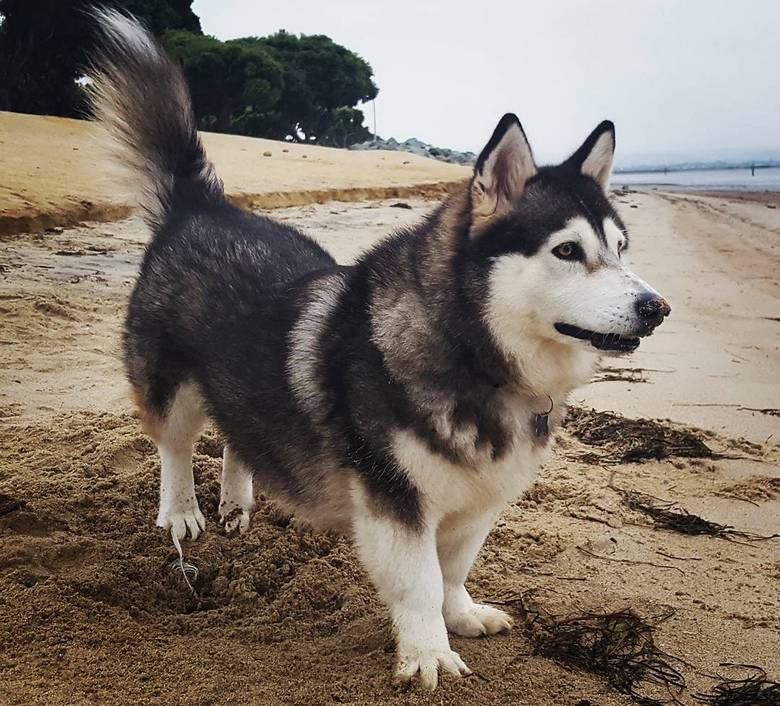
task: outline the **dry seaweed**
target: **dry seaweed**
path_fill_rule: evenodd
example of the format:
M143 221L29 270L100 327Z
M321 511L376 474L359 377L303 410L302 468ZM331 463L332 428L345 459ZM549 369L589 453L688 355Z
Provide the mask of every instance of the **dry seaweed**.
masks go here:
M734 678L718 675L719 683L707 694L700 693L693 695L697 701L715 706L780 706L780 683L768 679L765 670L758 666L727 663L721 663L721 667L746 671L747 675L741 678Z
M568 617L557 616L538 605L530 591L504 602L514 606L519 610L535 653L552 659L568 667L594 673L606 679L610 686L643 706L657 706L675 699L685 689L685 678L673 664L682 662L659 649L655 641L655 629L672 615L671 611L655 616L642 617L630 609L607 613L586 613Z
M640 368L609 366L602 366L595 377L593 378L592 382L625 382L637 384L649 382L644 369Z
M610 484L611 488L620 494L625 505L630 509L644 514L650 517L653 521L655 528L665 529L688 535L705 535L723 538L733 541L737 538L752 541L771 539L780 536L776 534L770 535L760 535L749 532L737 530L729 525L720 524L691 513L673 501L664 500L642 492L625 490Z
M751 411L770 416L780 417L780 409L776 408L757 408L741 406L737 410L744 411Z
M171 530L171 537L178 554L178 558L171 563L171 568L174 572L178 572L186 585L193 595L197 595L194 586L198 579L199 575L199 570L195 564L185 560L182 548L179 540L175 534Z
M758 506L758 502L772 500L780 495L780 477L771 477L758 475L749 477L740 482L724 488L717 493L722 496L747 502Z
M719 458L718 454L711 449L697 436L691 432L670 427L651 420L643 419L634 420L609 412L598 412L592 409L573 407L569 409L566 421L566 429L585 444L603 449L607 454L598 456L598 463L610 462L615 463L638 462L649 460L659 460L671 457L700 458Z

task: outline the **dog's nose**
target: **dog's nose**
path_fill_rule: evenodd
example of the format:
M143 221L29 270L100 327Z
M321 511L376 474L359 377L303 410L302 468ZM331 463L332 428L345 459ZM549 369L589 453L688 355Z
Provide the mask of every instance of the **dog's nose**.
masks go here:
M636 309L639 316L644 325L649 328L654 328L660 324L663 320L671 311L669 304L662 298L656 295L650 295L639 299L636 301Z

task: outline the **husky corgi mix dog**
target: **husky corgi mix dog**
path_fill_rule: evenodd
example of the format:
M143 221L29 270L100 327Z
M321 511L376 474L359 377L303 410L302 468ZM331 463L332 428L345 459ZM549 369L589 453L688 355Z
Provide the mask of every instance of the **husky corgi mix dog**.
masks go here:
M199 140L185 78L148 32L131 17L107 9L95 11L102 40L91 71L92 105L134 176L151 236L129 305L124 336L124 361L145 429L160 449L161 475L158 523L178 538L197 538L207 525L196 500L191 460L193 445L208 419L225 438L219 518L228 530L248 528L255 482L285 509L315 526L349 533L366 570L390 612L397 636L396 684L418 679L424 688L436 688L439 672L468 675L468 666L449 646L448 632L478 638L511 628L510 615L474 601L464 585L477 553L501 511L528 488L550 448L552 430L561 423L568 394L590 378L602 351L631 352L671 311L662 297L623 264L627 230L606 196L615 146L613 124L603 121L568 160L557 166L538 167L517 117L505 114L479 157L472 178L418 225L395 233L349 266L340 266L320 245L294 228L231 206Z

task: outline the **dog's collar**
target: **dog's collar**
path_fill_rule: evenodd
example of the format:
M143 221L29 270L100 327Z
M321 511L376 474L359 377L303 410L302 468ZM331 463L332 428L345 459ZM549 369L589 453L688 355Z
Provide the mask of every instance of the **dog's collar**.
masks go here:
M554 408L554 402L550 394L533 398L531 402L532 410L535 410L532 419L532 424L534 432L534 436L542 442L546 442L549 435L549 416Z

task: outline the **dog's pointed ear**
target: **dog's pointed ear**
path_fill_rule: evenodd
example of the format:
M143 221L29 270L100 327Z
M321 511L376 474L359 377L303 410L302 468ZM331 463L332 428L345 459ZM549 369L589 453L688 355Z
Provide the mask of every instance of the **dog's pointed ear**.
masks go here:
M604 192L608 190L613 164L615 148L615 127L611 121L605 120L597 126L580 147L564 164L585 175L594 179L601 187Z
M514 199L522 194L528 181L537 171L532 152L518 118L513 114L505 114L499 122L492 136L478 158L470 187L473 219L476 226L508 212Z

